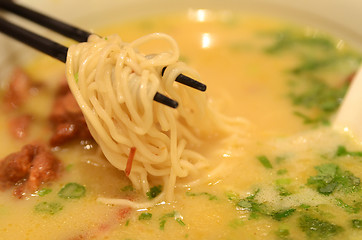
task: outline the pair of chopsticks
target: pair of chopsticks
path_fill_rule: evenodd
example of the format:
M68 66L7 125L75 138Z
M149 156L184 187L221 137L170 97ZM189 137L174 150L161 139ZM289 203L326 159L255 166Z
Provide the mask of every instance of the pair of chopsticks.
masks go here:
M79 42L86 42L91 33L70 25L58 20L17 4L10 0L0 0L0 9L10 12L31 21L49 29L67 37L75 40ZM58 43L32 32L12 23L1 17L0 18L0 31L13 38L48 55L65 63L66 61L68 48ZM206 91L206 85L203 84L193 79L182 74L181 74L174 80L180 83L201 91ZM173 108L177 108L178 102L158 92L154 96L153 100L160 103ZM166 67L165 67L162 72L163 73Z

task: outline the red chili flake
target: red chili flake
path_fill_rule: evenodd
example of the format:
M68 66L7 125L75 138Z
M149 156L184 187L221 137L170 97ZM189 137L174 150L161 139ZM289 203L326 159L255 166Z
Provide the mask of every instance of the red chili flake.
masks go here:
M136 147L132 147L130 150L129 156L127 161L126 170L125 168L125 173L127 177L129 176L131 171L132 165L133 160L135 155L136 149Z

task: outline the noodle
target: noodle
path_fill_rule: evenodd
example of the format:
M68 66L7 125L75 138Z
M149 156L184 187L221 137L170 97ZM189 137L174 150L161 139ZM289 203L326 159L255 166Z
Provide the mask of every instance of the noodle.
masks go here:
M68 51L67 64L67 79L71 90L83 112L91 133L109 162L118 169L125 171L129 152L132 147L137 149L132 164L132 168L128 177L136 189L141 190L145 195L150 189L150 184L162 182L163 186L163 192L153 200L143 203L137 203L124 199L98 198L102 202L112 204L127 205L131 207L147 207L164 200L171 202L174 198L174 192L177 181L191 182L200 177L200 171L208 167L208 163L205 157L193 150L201 144L200 135L208 133L209 129L224 131L230 130L232 125L218 113L210 108L204 93L195 90L178 84L174 82L175 78L182 73L199 80L198 74L183 63L178 62L179 52L176 42L168 35L156 33L142 37L130 43L123 42L118 35L112 35L105 39L92 34L87 42L71 46ZM159 53L145 54L136 50L142 45L152 41L159 41L169 47L168 51ZM181 103L177 110L153 102L153 97L158 91ZM161 73L164 66L168 66L163 75Z

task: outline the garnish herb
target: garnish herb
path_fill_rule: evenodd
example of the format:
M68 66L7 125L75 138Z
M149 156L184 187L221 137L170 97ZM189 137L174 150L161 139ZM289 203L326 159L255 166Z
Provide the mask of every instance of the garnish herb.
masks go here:
M227 194L226 195L228 199L229 200L236 204L237 204L240 199L240 197L237 193L230 191L225 193Z
M62 210L63 208L63 207L60 203L54 202L41 202L34 206L36 207L34 208L36 212L48 214L53 215L58 212Z
M162 191L162 186L160 185L156 186L155 186L150 189L151 190L147 192L146 195L147 195L149 199L152 199L158 196Z
M185 226L185 224L182 220L181 218L177 218L174 220L182 226Z
M307 184L308 185L316 187L317 191L322 194L327 195L331 194L336 190L341 191L345 193L349 193L354 192L360 189L360 179L354 176L351 172L347 171L342 171L339 166L333 163L323 164L314 168L318 171L318 174L309 178Z
M362 152L358 151L356 152L348 151L345 146L340 145L337 149L336 154L337 157L348 156L358 157L362 157Z
M286 187L281 186L277 186L276 190L278 191L280 196L288 196L292 194L292 193L285 188Z
M122 192L129 192L134 190L133 186L132 185L128 185L126 186L125 186L122 188L121 189Z
M328 238L336 235L343 231L343 228L339 226L326 221L321 220L310 216L308 215L304 215L299 218L299 226L303 232L305 232L308 237L312 239L326 239Z
M266 216L271 217L275 220L280 221L292 215L296 210L295 208L281 210L277 211L273 211L267 204L259 202L255 199L260 190L261 189L257 189L254 193L247 197L242 199L239 198L236 194L232 193L228 193L227 195L229 200L230 200L235 203L237 207L250 212L249 220L250 219L256 219L261 216Z
M352 227L356 229L362 229L362 220L360 219L353 219L352 222Z
M277 175L283 175L287 173L288 172L287 169L280 169L277 171Z
M68 164L65 168L67 172L71 171L71 170L74 166L74 164Z
M359 202L353 206L347 204L343 201L340 199L336 199L337 205L338 206L344 209L346 212L351 213L358 213L360 210L360 206L358 205L361 205L361 202Z
M130 220L128 219L125 224L125 226L129 226Z
M335 45L333 41L329 38L325 36L315 36L311 37L304 34L287 29L288 30L284 30L277 32L274 36L275 40L274 44L266 48L266 52L271 54L275 54L284 51L289 50L292 48L304 46L304 47L315 48L320 48L324 50L332 51L335 49Z
M330 121L329 121L327 116L322 115L315 118L310 117L300 112L296 111L293 111L294 115L299 117L303 119L304 124L319 124L323 125L328 126L330 125Z
M299 207L303 209L308 209L312 206L305 204L301 204Z
M291 183L293 181L289 178L280 178L282 179L278 179L274 182L278 185L287 185Z
M72 182L67 184L58 192L58 196L65 199L75 199L79 198L84 197L86 192L86 188L83 186L77 183Z
M152 214L150 213L145 212L147 213L141 213L138 219L141 220L148 220L152 219Z
M38 191L37 192L38 196L44 196L50 193L51 191L52 193L52 189L47 188L43 188Z
M276 212L275 211L272 215L272 218L275 220L280 221L287 217L291 216L296 210L297 209L292 208L291 209L283 210Z
M293 79L290 85L290 89L289 98L298 109L293 113L297 116L303 119L305 124L316 124L329 125L330 117L338 108L345 94L349 84L347 80L338 86L332 86L323 74L323 70L328 69L333 74L342 79L346 78L357 70L361 62L362 58L360 54L349 49L350 48L338 49L334 40L324 35L319 34L311 36L304 33L304 32L288 29L267 35L274 37L274 43L265 50L270 54L279 54L284 52L293 53L298 61L296 65L291 67L288 72Z
M286 228L279 228L275 233L278 238L281 239L287 239L287 238L290 234L289 230Z
M182 221L182 218L180 214L176 211L175 211L168 213L163 215L163 216L159 218L160 222L159 223L160 230L164 230L164 228L168 218L174 218L174 219L179 225L183 226L187 225Z
M273 168L272 165L266 156L262 155L263 156L258 156L257 158L262 165L266 168L269 169Z
M243 219L239 218L237 218L232 220L231 220L228 225L229 226L232 228L236 229L237 228L244 225L244 223Z
M186 195L189 196L203 196L201 195L207 196L209 200L217 200L218 198L216 196L206 192L197 193L193 193L188 191L187 193L186 191Z
M260 215L269 216L270 214L270 212L266 205L264 203L260 203L255 200L256 195L259 193L260 189L258 189L251 195L245 198L238 201L236 205L241 208L241 209L250 211L250 214L249 219L255 219L259 217Z

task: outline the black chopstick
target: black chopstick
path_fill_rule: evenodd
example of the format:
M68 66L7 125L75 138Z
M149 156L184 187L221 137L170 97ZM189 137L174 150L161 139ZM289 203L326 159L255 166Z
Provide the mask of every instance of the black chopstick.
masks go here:
M0 17L0 31L13 38L21 42L42 52L54 58L59 60L64 63L66 62L68 48L55 42L51 40L29 31L6 20Z
M0 8L22 17L38 24L62 35L70 38L75 40L79 42L86 42L91 33L70 25L58 20L38 12L15 3L15 2L8 0L0 0Z
M181 74L177 76L175 80L176 81L180 83L191 87L201 91L206 91L206 85L191 78L182 74ZM164 67L161 74L163 75L167 67Z

